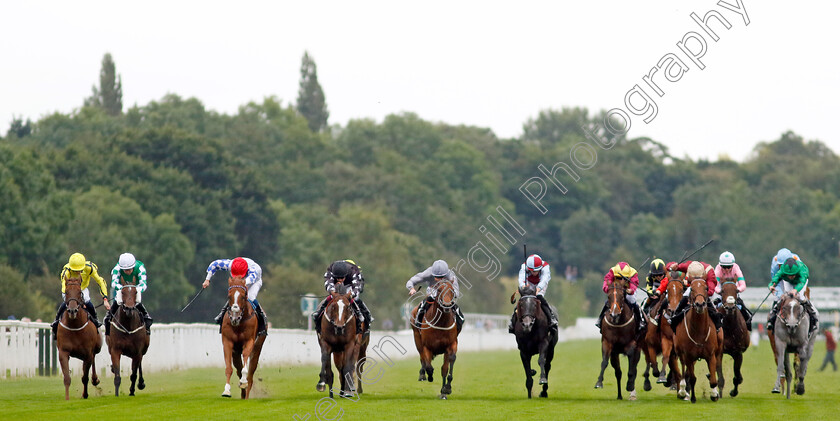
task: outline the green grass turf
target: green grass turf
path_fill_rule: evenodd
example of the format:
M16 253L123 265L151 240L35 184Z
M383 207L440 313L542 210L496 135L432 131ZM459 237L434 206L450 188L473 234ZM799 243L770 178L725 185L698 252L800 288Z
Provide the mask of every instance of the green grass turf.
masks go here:
M806 394L785 400L783 396L770 393L776 375L766 340L746 353L743 383L738 397L730 398L732 359L724 356L727 386L722 399L716 403L709 400L705 361L699 364L698 402L694 404L677 400L675 393L655 384L649 393L642 390L643 361L639 364L638 401L617 401L615 376L609 366L605 374L604 389L592 389L599 371L600 343L592 340L558 344L550 377L549 399L526 399L523 370L516 351L459 354L455 367L452 396L444 402L436 398L440 389L440 356L435 361L435 384L418 382L419 358L398 361L392 368L381 362L374 370L382 369L382 376L377 383L366 386L365 393L357 402L335 397L337 405L320 419L338 419L339 409L343 420L471 419L492 420L520 418L535 419L780 419L785 418L818 420L840 418L840 372L818 371L825 352L824 343L818 342L806 381ZM153 373L146 376L146 389L128 397L128 379L124 377L120 397L113 396L113 378L105 378L99 388L93 388L89 399L81 400L81 382L78 376L72 379L70 401L65 401L61 377L8 380L0 380L0 418L29 421L52 420L134 419L175 420L190 419L217 420L293 419L296 414L302 419L316 420L316 404L327 395L315 391L319 368L314 366L293 367L261 366L256 373L258 378L249 401L221 398L225 377L222 368ZM622 359L624 375L626 381L626 361Z

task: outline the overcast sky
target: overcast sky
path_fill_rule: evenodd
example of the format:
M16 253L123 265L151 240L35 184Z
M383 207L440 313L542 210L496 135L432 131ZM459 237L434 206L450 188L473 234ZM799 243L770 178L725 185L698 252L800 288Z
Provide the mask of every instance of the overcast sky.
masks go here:
M14 115L36 119L53 112L69 113L80 106L97 82L102 56L110 51L122 80L124 105L144 105L169 93L200 99L208 109L234 114L239 106L274 94L287 104L296 100L301 56L306 49L315 60L330 112L330 123L344 125L351 119L370 118L380 121L388 114L412 110L426 120L489 127L501 138L520 136L523 123L543 109L582 106L594 111L621 108L631 117L630 136L649 136L667 145L678 156L715 158L724 153L739 161L745 159L757 142L777 139L785 130L793 130L808 139L819 139L840 153L837 97L840 92L838 2L743 0L749 21L711 0L499 2L481 1L300 1L226 2L196 1L89 2L49 1L0 2L0 52L0 128L4 133ZM665 80L661 71L651 78L665 95L660 98L642 78L669 52L689 67L676 83ZM637 84L655 101L659 113L648 123L628 110L624 96ZM701 69L676 46L688 32L698 32L708 43ZM727 30L713 18L709 26L720 37L716 43L689 17L693 11L702 19L710 9L718 11L732 27ZM699 41L688 41L687 47L699 51ZM630 104L640 106L639 95Z

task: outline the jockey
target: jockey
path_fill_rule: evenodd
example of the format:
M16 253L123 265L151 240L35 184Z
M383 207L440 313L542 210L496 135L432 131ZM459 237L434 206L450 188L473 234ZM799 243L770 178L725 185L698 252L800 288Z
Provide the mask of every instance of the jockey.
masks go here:
M808 313L810 318L810 326L809 335L817 329L819 321L818 313L811 302L805 295L805 290L808 284L809 270L807 266L800 260L790 257L784 263L775 275L768 286L772 292L776 292L776 287L781 280L782 293L788 293L793 296L797 296ZM775 321L778 311L778 300L771 310L768 320L767 329L772 331L774 327Z
M660 296L654 292L660 287L665 275L665 262L661 259L656 258L652 261L650 265L649 275L646 278L645 292L647 293L648 297L643 307L643 311L647 312L651 307L659 301Z
M646 321L641 315L640 309L637 303L634 295L639 283L637 271L625 262L619 262L606 273L602 289L606 294L615 280L625 280L629 282L625 291L625 300L631 307L636 318L639 322L637 325L637 333L643 331L646 327ZM609 303L606 301L600 313L596 326L600 329L603 318L608 308Z
M789 258L793 258L798 261L801 261L800 257L786 248L780 248L771 261L770 274L770 278L773 279L780 268Z
M669 282L660 281L658 288L653 292L652 301L658 302L662 296L666 294ZM683 273L677 270L668 270L670 280L671 279L679 280ZM659 320L664 311L666 307L665 305L660 305L657 313L654 317L654 320ZM669 268L677 266L676 262L671 261L666 265L664 265L664 268ZM686 281L687 280L683 279L683 283L684 287L687 287Z
M409 295L413 295L417 292L416 286L422 283L427 283L426 291L427 297L420 306L416 318L415 323L418 327L422 325L425 313L431 304L435 301L437 294L436 286L438 282L447 281L452 283L455 291L456 299L460 296L459 288L457 279L444 260L437 260L429 267L423 271L416 274L407 281L406 287L409 291ZM452 306L454 306L458 333L460 332L465 319L457 303Z
M141 302L141 293L146 290L147 286L146 281L147 278L145 266L141 261L136 260L134 255L130 253L122 253L119 258L118 264L113 267L111 274L111 286L115 296L110 310L106 315L104 320L106 337L110 332L110 320L116 312L118 306L122 304L122 296L120 292L124 284L131 284L136 285L136 306L143 318L146 327L146 331L150 336L150 327L153 320L149 315L146 309Z
M551 309L544 297L549 282L551 278L549 263L545 261L538 255L535 254L527 257L526 262L522 264L519 273L518 281L519 289L524 288L529 285L536 285L536 297L540 302L542 310L548 317L550 321L550 329L557 333L558 326L557 315ZM514 327L516 312L515 310L509 325L509 333L514 333Z
M730 252L726 251L719 256L719 264L715 267L714 272L716 277L717 285L714 290L718 296L722 290L722 283L728 279L734 279L736 284L738 293L736 297L736 304L740 310L743 316L749 331L753 328L751 322L752 314L743 302L740 295L746 288L744 276L739 266L735 261L735 256Z
M202 288L207 288L213 275L220 270L229 270L232 277L245 277L245 281L247 289L247 298L254 308L258 317L258 331L257 336L267 335L267 317L261 307L257 299L258 293L262 286L262 271L260 266L250 258L238 257L234 259L221 259L213 261L208 267L206 278L202 285ZM221 325L224 315L229 308L227 301L221 311L215 318L215 322Z
M369 311L365 303L361 300L360 296L364 289L365 280L362 274L361 269L353 260L348 259L344 260L336 261L329 265L324 275L324 285L326 292L331 293L336 291L335 283L343 284L349 287L352 293L351 303L355 303L353 307L358 319L357 328L361 328L360 324L363 318L366 322L366 331L370 331L370 323L374 320ZM320 328L321 318L327 305L331 300L333 296L329 295L321 303L318 309L312 315L315 325L316 332L320 335Z
M104 305L106 310L110 310L110 305L107 298L108 293L106 284L103 278L97 272L97 267L94 263L87 261L81 253L75 253L70 256L68 263L63 268L60 275L62 286L62 298L64 298L66 287L66 280L73 278L80 277L82 293L86 308L92 321L98 329L101 325L97 318L95 308L90 300L90 296L88 288L92 277L99 286ZM51 324L53 335L53 339L55 340L59 321L67 306L63 301L57 312L55 321Z
M715 309L710 298L714 295L717 282L713 268L708 263L697 261L687 261L680 264L672 263L668 269L672 271L676 270L686 273L686 283L690 286L691 281L699 279L705 280L707 287L707 297L706 302L709 315L719 331L722 327L722 317ZM690 308L689 299L691 288L687 287L679 304L670 322L673 330L680 323L685 312Z

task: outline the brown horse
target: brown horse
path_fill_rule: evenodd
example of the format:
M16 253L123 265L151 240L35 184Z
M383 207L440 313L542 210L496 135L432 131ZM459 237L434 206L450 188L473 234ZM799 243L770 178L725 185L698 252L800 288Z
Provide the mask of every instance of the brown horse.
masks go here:
M131 384L129 390L129 395L134 397L135 385L139 373L139 382L136 386L142 391L145 387L142 371L142 360L149 347L150 339L146 333L144 321L137 307L136 297L137 295L136 284L125 284L120 291L122 302L110 322L112 328L106 339L112 363L111 369L114 375L115 396L119 396L119 390L121 382L120 367L120 359L123 354L132 359L132 372L130 376Z
M626 389L630 394L629 400L636 400L635 382L637 371L637 365L640 358L642 340L641 335L637 335L637 326L640 321L636 320L632 309L625 301L626 283L616 279L607 291L608 311L604 316L601 329L602 337L602 360L600 373L594 388L603 388L603 375L609 360L615 372L618 392L617 399L622 399L621 386L621 370L619 357L622 353L628 357L628 376Z
M743 354L750 345L750 337L744 317L735 304L738 292L736 281L727 277L721 285L721 293L722 305L718 310L722 317L722 326L724 335L723 352L733 357L733 363L734 376L733 381L734 387L730 392L730 397L738 396L738 387L743 381L741 370L743 359ZM722 370L723 364L719 360L718 371L720 390L723 391L725 383Z
M443 354L444 360L441 367L442 385L439 398L446 399L451 392L451 385L458 344L458 332L454 307L456 303L456 293L452 282L442 281L435 284L436 294L436 299L430 304L420 325L412 324L413 333L416 347L420 356L421 366L418 380L433 382L433 367L431 363L435 356ZM411 312L411 320L416 320L416 315L419 309L419 305Z
M771 350L773 354L773 360L775 366L777 362L776 342L775 339L774 331L768 326L767 333L768 339L771 345ZM794 358L794 371L798 370L800 362L799 355L795 353ZM805 286L805 290L804 294L810 301L810 287ZM781 377L781 388L784 389L786 380L785 377Z
M680 272L675 271L669 276L665 295L653 310L654 315L660 314L655 320L648 315L648 330L645 337L646 351L646 362L648 366L645 372L645 391L650 390L647 372L652 365L654 376L658 376L657 382L675 389L681 378L681 371L677 359L673 354L673 346L674 333L669 322L681 299L685 288L684 279ZM656 359L657 354L662 354L662 369L658 369ZM666 366L671 371L666 375Z
M82 398L88 398L88 389L89 371L92 371L92 383L95 387L99 382L95 365L95 356L100 352L102 345L102 339L96 327L89 319L81 289L81 278L77 277L65 280L65 297L64 301L67 307L60 320L57 332L57 341L58 357L64 378L65 392L65 399L69 401L69 389L71 382L69 364L70 357L82 360L83 364L82 375L83 391Z
M221 334L226 368L225 372L226 382L222 397L231 397L230 377L235 366L239 382L241 393L241 399L249 398L262 347L266 336L257 336L257 321L256 312L247 298L247 290L244 277L231 277L229 280L227 317L222 319Z
M556 344L558 340L557 334L550 329L550 316L545 314L536 295L536 286L527 286L519 289L520 298L517 303L514 331L521 359L526 376L526 385L527 395L530 400L532 395L533 377L537 372L531 368L531 360L534 355L538 355L538 363L540 370L539 382L542 386L540 397L547 398L548 378Z
M687 392L685 388L686 384L690 390L690 399L692 403L696 402L695 388L697 379L695 372L695 362L700 359L705 359L708 364L711 401L717 401L719 397L719 392L717 388L717 366L722 355L722 339L718 335L711 317L707 310L707 304L708 296L707 285L704 279L695 279L690 283L689 303L691 307L687 310L681 323L677 325L674 338L675 349L685 370L685 377L680 383L678 398L685 398Z
M321 332L318 338L321 350L321 358L322 366L319 381L316 386L316 391L323 392L328 386L330 398L334 397L333 390L334 376L331 365L330 358L331 354L339 374L341 388L338 396L345 397L352 397L355 392L355 383L356 365L360 355L360 344L362 340L362 333L357 331L357 322L355 314L351 307L352 291L343 284L336 284L336 290L330 294L330 302L324 310L324 315L321 319ZM361 389L361 379L358 385Z

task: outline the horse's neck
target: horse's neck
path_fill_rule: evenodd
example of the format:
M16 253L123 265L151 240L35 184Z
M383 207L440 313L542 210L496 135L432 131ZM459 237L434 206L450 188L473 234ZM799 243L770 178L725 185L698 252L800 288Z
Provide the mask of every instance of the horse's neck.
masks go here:
M707 307L701 315L697 313L692 306L688 310L685 317L685 324L687 325L689 332L705 335L710 328L711 323L712 323L708 308Z
M133 327L135 326L130 326L132 321L136 326L140 321L140 317L139 312L135 310L131 316L125 309L122 304L118 310L117 319L124 327L129 328Z
M71 319L69 316L69 312L65 311L62 316L62 321L66 326L71 327L78 327L83 325L89 321L89 316L85 305L80 305L79 310L75 319Z
M452 310L448 311L444 311L435 301L429 308L427 312L425 317L427 322L433 325L441 327L446 327L454 321L454 315ZM432 318L428 319L430 315Z

